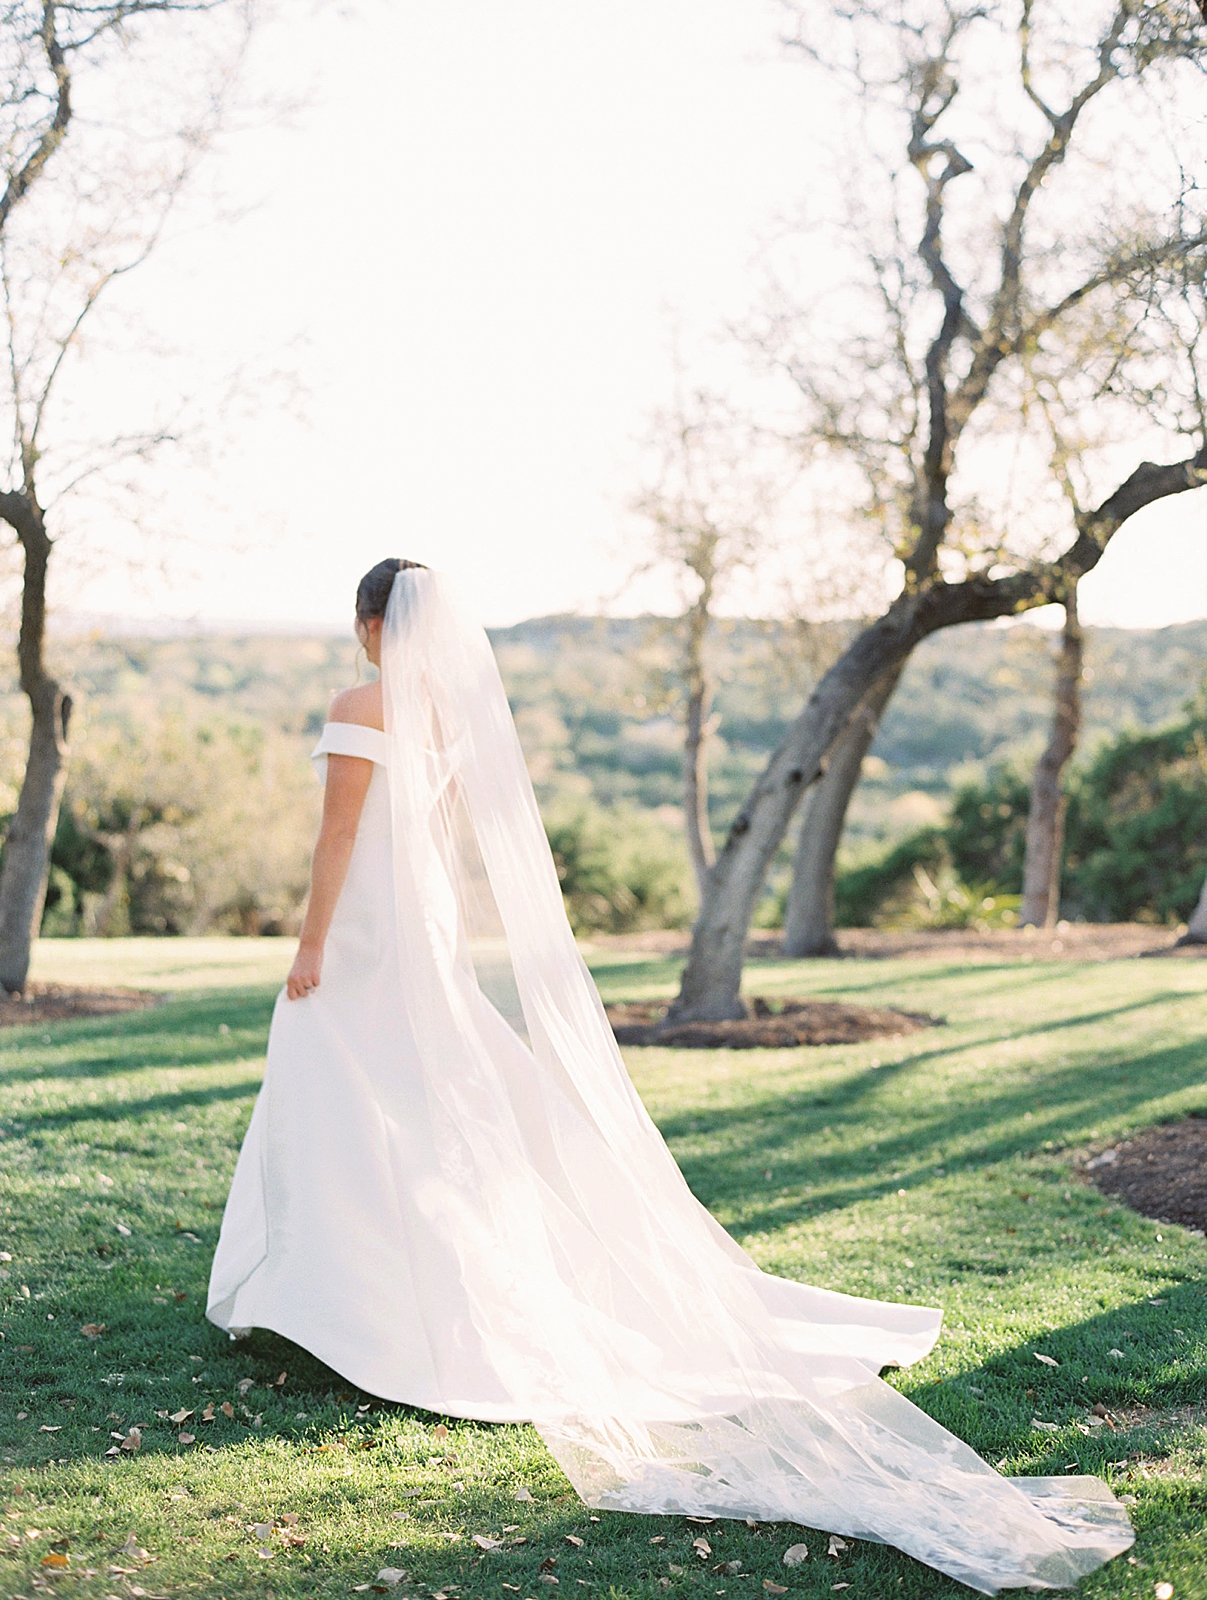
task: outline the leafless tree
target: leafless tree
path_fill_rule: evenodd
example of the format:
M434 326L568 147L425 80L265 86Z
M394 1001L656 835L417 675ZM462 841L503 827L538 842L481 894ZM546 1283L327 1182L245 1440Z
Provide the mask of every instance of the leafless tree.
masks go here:
M0 497L0 517L15 533L24 560L18 654L20 682L32 711L29 755L15 815L8 826L0 875L0 989L23 989L45 897L49 860L65 775L72 700L47 666L45 642L48 569L55 541L54 517L67 495L121 462L144 456L169 435L164 427L53 447L50 436L83 339L115 284L144 262L160 237L168 215L222 119L226 99L252 20L251 0L15 0L4 7L0 38L0 157L4 162L4 189L0 199L0 248L8 369L7 409L11 455ZM221 13L222 43L197 34L213 13Z
M870 297L881 309L873 322L855 295L831 303L829 322L840 325L847 302L857 309L834 339L826 382L817 379L825 329L769 329L765 340L810 406L806 427L861 464L860 480L893 531L902 588L885 612L861 630L819 683L742 805L708 880L673 1017L720 1018L741 1015L740 983L750 918L790 819L858 707L923 638L945 627L1019 613L1066 597L1127 519L1154 501L1207 484L1207 446L1200 419L1168 402L1184 375L1183 350L1156 333L1153 307L1167 305L1179 274L1201 260L1207 243L1202 197L1157 150L1131 192L1116 178L1120 128L1150 131L1154 103L1176 110L1178 94L1201 86L1207 35L1191 0L1092 4L1071 15L1052 0L981 5L934 0L887 7L849 0L826 14L826 70L843 75L873 141L862 169L840 168L842 183L884 213L887 246L871 255ZM1094 356L1052 402L1102 408L1131 416L1131 433L1162 439L1173 460L1125 465L1118 449L1095 456L1077 508L1012 504L1013 458L1001 445L1003 419L1016 420L1016 450L1037 449L1027 396L1067 372L1070 340ZM1094 340L1094 326L1103 320L1135 329L1130 341Z
M676 623L684 732L682 807L689 854L701 894L715 857L709 814L708 746L715 727L712 706L715 685L709 659L709 637L718 600L766 551L774 494L772 475L754 465L758 450L745 426L712 395L699 390L654 417L649 444L656 461L651 484L636 497L633 507L649 532L638 574L667 570L683 593L684 608Z

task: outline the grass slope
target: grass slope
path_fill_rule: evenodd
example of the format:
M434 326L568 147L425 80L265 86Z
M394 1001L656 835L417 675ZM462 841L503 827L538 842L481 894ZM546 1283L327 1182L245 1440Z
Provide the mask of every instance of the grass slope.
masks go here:
M0 1594L295 1597L347 1595L388 1567L408 1574L393 1593L520 1600L551 1594L761 1596L766 1578L804 1599L920 1600L969 1592L893 1552L860 1542L831 1558L819 1532L586 1512L529 1429L453 1423L371 1400L277 1337L233 1345L202 1319L207 1270L235 1153L258 1083L271 999L289 951L271 942L215 940L43 945L38 977L135 982L167 991L164 1005L134 1016L5 1032L0 1038L0 1248L10 1253L0 1285ZM1074 1179L1069 1153L1162 1117L1206 1107L1207 969L1196 963L964 966L930 962L768 965L752 988L901 1005L947 1016L947 1026L904 1040L808 1051L629 1052L632 1073L697 1193L767 1269L852 1292L942 1304L947 1330L934 1356L895 1381L918 1403L1009 1473L1098 1472L1136 1500L1137 1550L1084 1583L1082 1595L1138 1600L1168 1580L1178 1600L1207 1597L1207 1242L1127 1213ZM665 995L674 978L667 963L607 955L594 964L606 997ZM810 1549L804 1565L785 1569L782 1552L802 1539ZM137 1425L142 1447L106 1456ZM1118 1426L1087 1423L1096 1401ZM703 1560L691 1543L704 1533L712 1552ZM486 1553L474 1533L506 1542ZM70 1577L42 1560L65 1556Z

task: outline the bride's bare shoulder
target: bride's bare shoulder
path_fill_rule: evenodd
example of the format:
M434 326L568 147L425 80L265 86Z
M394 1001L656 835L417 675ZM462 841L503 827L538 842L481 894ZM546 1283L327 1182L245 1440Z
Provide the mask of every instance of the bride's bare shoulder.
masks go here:
M382 693L380 680L338 692L331 700L328 715L328 721L359 724L380 730L384 728Z

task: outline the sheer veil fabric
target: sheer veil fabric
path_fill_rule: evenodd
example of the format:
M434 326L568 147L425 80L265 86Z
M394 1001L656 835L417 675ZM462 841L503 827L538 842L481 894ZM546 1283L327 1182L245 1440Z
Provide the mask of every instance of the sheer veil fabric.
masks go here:
M419 568L398 573L386 613L382 657L397 945L407 1024L419 1056L435 1149L424 1207L457 1264L475 1333L517 1416L529 1417L583 1499L594 1508L789 1521L893 1545L978 1590L1067 1587L1133 1543L1127 1513L1097 1478L1005 1479L877 1376L883 1366L917 1361L939 1337L939 1312L850 1298L763 1274L692 1195L629 1080L599 998L565 919L560 889L502 683L485 632L464 614L444 575Z

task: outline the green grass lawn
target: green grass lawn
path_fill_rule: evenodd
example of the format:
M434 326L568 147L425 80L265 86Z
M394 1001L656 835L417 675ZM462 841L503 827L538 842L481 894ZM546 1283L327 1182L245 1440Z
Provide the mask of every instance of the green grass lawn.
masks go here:
M205 1282L233 1162L259 1080L271 1002L291 951L275 941L160 941L44 943L34 975L69 982L130 982L166 991L162 1006L132 1015L0 1033L0 1248L13 1258L0 1263L0 1595L342 1597L390 1567L407 1573L392 1594L525 1600L551 1595L762 1597L765 1578L815 1600L909 1600L969 1593L894 1552L857 1542L833 1558L816 1531L586 1512L529 1429L456 1423L374 1401L274 1335L234 1345L203 1320ZM1207 1241L1129 1213L1076 1179L1073 1155L1158 1119L1207 1108L1207 964L1187 961L1006 965L888 962L770 964L751 972L750 989L897 1004L943 1016L947 1025L902 1039L845 1047L744 1052L629 1051L630 1070L696 1192L767 1269L849 1292L942 1304L947 1328L934 1355L896 1381L919 1404L1009 1473L1097 1472L1134 1499L1137 1549L1084 1583L1083 1595L1141 1600L1168 1580L1177 1600L1207 1600ZM663 961L600 954L594 968L606 997L650 998L671 991L675 970ZM781 1554L803 1539L810 1557L789 1570ZM1098 1402L1117 1425L1090 1426ZM692 1550L704 1531L712 1556Z

